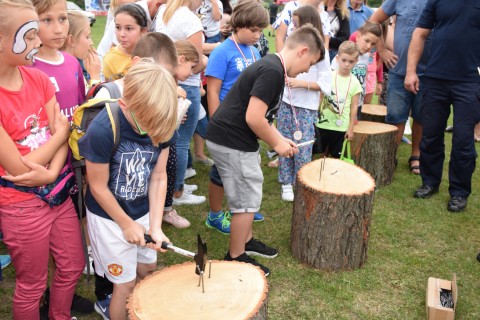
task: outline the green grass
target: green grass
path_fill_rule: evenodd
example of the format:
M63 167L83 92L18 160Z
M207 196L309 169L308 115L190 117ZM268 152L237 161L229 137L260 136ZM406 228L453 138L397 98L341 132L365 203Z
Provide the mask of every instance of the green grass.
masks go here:
M254 224L254 232L256 236L279 250L279 256L273 260L258 259L273 270L269 278L269 319L425 319L425 291L428 276L451 279L453 273L457 274L459 292L456 319L479 319L478 296L480 285L478 279L480 264L474 259L480 247L480 219L478 215L480 204L478 193L480 186L479 174L475 174L473 180L473 193L469 200L469 206L464 213L456 214L449 213L446 209L448 198L447 162L439 194L428 200L413 199L412 193L421 182L421 178L410 173L406 164L411 151L407 144L401 144L398 154L399 163L393 184L380 188L375 195L367 262L362 269L339 273L321 271L302 264L292 257L289 246L292 204L280 201L280 187L277 181L277 170L264 166L269 161L262 150L264 177L264 197L261 211L267 216L264 222ZM178 212L190 220L192 226L185 230L178 230L166 225L164 230L174 244L188 250L195 250L197 232L207 241L210 259L221 259L228 247L228 237L205 227L204 223L208 208L207 204L195 206L177 206ZM0 319L11 319L11 302L14 286L14 269L10 267L4 269L4 280L0 285ZM197 176L187 182L200 185L199 194L207 195L208 168L196 164ZM181 263L187 259L173 253L159 254L159 266ZM84 276L78 284L78 292L94 301L93 282L87 283ZM451 134L446 134L447 161L451 146ZM95 313L78 319L101 319ZM0 253L6 253L5 247L0 243ZM97 22L94 29L102 26Z

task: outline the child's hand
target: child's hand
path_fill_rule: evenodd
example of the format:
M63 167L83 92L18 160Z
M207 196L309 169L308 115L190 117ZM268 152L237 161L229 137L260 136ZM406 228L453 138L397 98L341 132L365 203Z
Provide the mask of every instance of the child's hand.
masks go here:
M305 83L305 81L299 80L298 80L295 78L290 78L289 76L288 81L288 85L290 88L294 88L305 87L301 85Z
M287 139L282 139L278 140L280 141L277 145L273 147L279 156L288 158L292 156L295 152L294 148L298 151L298 150L295 145L291 140Z
M376 90L375 92L377 96L380 96L382 92L383 88L383 87L382 83L378 82L377 81Z
M346 133L345 135L345 139L349 140L350 141L352 140L354 136L353 127L351 128L349 128Z
M136 222L132 220L130 224L124 229L122 230L123 232L124 237L127 242L138 245L145 246L144 233L145 235L146 230L143 226Z
M67 139L69 135L70 131L70 125L67 119L67 117L60 112L59 105L57 102L54 108L54 126L52 132L54 134L58 134L65 135L65 139Z
M177 96L180 98L186 99L187 92L186 94L186 92L182 87L178 86L177 87Z
M156 229L158 230L151 230L150 229L149 234L156 243L154 244L149 242L146 246L151 249L162 252L166 252L167 250L161 248L161 244L165 241L165 242L170 243L170 242L169 238L165 236L165 235L161 229Z
M21 157L22 162L32 170L28 172L17 176L2 176L3 179L10 181L14 183L19 186L34 187L42 186L46 184L52 183L57 177L58 173L53 172L45 167L30 161L26 157Z
M85 68L90 75L91 79L98 80L100 79L101 65L97 52L95 48L91 47L88 54L87 58L84 60L84 64Z

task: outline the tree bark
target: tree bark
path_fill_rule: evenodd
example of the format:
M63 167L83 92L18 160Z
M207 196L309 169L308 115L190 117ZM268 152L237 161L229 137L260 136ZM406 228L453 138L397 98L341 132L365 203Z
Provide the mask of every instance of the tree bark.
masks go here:
M385 123L385 117L387 113L387 107L382 105L364 104L362 107L361 111L360 120L365 121L377 122L381 123Z
M351 270L362 267L366 262L375 184L373 179L369 174L359 167L341 160L328 158L314 161L302 167L298 173L293 210L291 230L291 248L293 256L302 262L319 269L331 271ZM320 169L324 160L322 175L320 179Z
M374 179L377 186L382 186L389 185L393 180L395 168L396 149L396 142L395 138L398 130L395 126L381 123L364 121L359 121L354 128L354 137L351 143L352 158L355 160L355 164L361 167L366 171L371 174Z

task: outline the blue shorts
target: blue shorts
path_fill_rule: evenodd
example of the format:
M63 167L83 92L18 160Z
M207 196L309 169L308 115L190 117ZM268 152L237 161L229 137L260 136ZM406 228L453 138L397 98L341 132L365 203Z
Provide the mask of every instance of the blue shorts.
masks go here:
M405 123L410 115L417 122L421 123L421 112L422 106L423 86L420 82L420 90L416 95L406 90L404 86L404 81L405 77L394 74L390 71L389 75L387 93L387 108L386 123L397 125L396 124Z
M219 33L211 37L205 37L205 43L214 43L221 42L221 34L219 31Z

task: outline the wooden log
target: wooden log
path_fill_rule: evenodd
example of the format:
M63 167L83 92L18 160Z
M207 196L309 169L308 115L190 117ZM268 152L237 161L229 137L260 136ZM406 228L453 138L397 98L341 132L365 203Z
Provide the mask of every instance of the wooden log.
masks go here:
M204 278L204 293L199 285L199 277L195 273L195 264L191 262L171 266L155 272L136 285L128 300L127 306L129 319L141 320L184 319L267 319L268 283L262 270L258 267L246 263L231 261L221 261L213 260L211 267L211 275L209 279L209 263L207 262Z
M377 122L381 123L385 123L385 117L387 114L387 107L383 105L365 104L362 107L361 111L360 120L365 121Z
M359 167L341 160L328 158L314 161L302 167L298 173L294 201L291 230L291 246L292 254L302 262L317 268L330 271L350 270L362 267L367 259L367 253L375 184L373 179L369 174ZM320 180L320 169L323 161L325 162Z
M355 160L355 164L361 167L366 171L371 174L374 179L377 186L382 186L389 185L393 180L395 168L396 148L396 136L398 129L392 125L375 122L359 121L354 128L354 137L351 143L352 158Z

